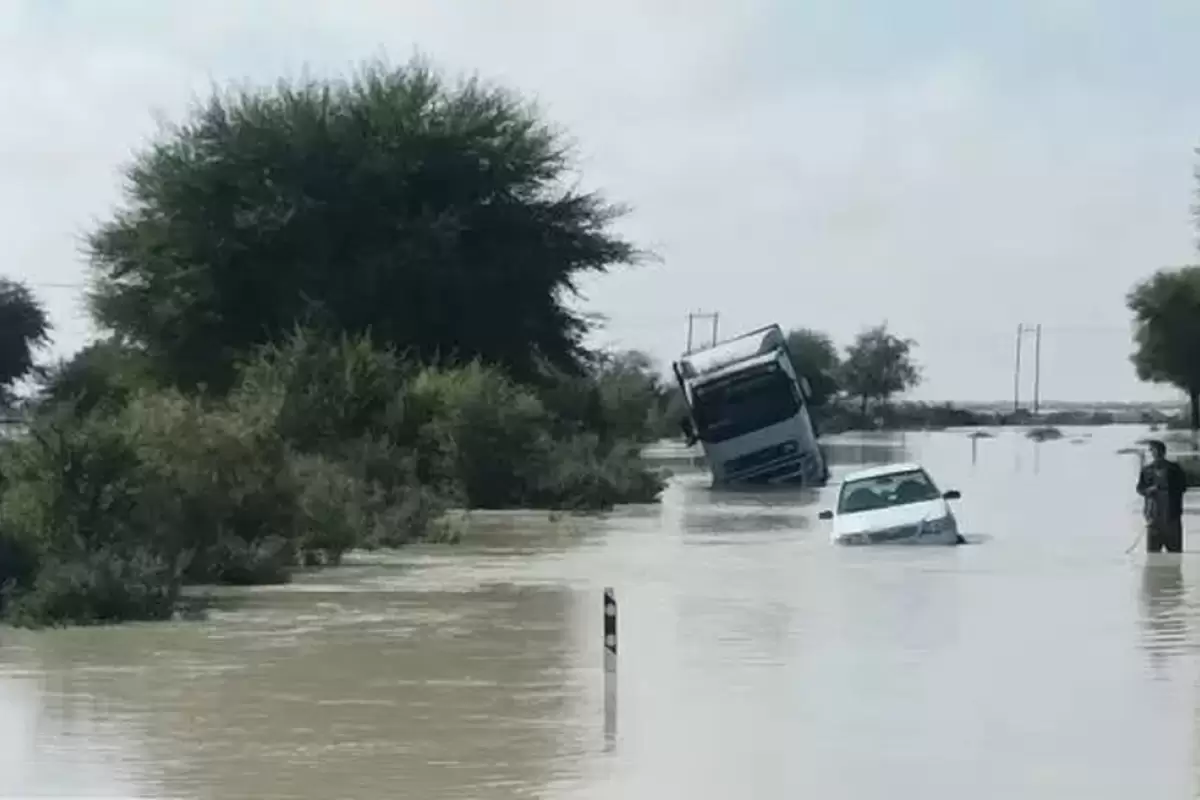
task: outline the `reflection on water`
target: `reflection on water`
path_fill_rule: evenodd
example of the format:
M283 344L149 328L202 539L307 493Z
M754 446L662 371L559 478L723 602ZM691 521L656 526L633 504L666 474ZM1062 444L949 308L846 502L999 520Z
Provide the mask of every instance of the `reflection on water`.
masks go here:
M0 797L58 796L63 797L111 797L152 796L153 785L141 783L131 773L130 764L142 758L135 720L103 707L93 697L72 695L37 673L10 672L0 688Z
M837 489L714 492L701 472L682 473L668 489L661 507L629 508L608 516L551 520L544 514L477 515L464 545L355 557L343 568L304 575L293 586L229 592L208 621L38 633L0 631L0 797L29 795L215 798L581 798L736 797L1109 798L1189 796L1198 668L1190 632L1196 612L1187 590L1196 580L1190 557L1122 555L1140 524L1130 461L1115 453L1143 432L1110 426L1079 442L1032 443L1015 430L975 443L963 432L862 436L829 446L836 475L859 464L918 460L943 487L962 490L958 513L973 548L834 548L816 515ZM619 682L605 680L601 647L601 589L613 585L621 607Z
M905 447L904 440L898 437L889 437L881 438L879 434L857 434L855 438L831 442L825 446L825 452L836 480L839 467L853 468L904 462L911 459L911 452Z
M1188 620L1185 604L1185 588L1181 558L1175 555L1152 554L1147 556L1143 567L1140 597L1144 630L1144 645L1157 676L1164 677L1169 658L1184 653L1188 642Z
M740 532L750 533L772 531L798 530L809 526L809 517L798 515L763 513L750 518L745 517L744 509L728 510L724 513L717 511L700 511L684 513L685 527L687 531L698 533L729 534Z

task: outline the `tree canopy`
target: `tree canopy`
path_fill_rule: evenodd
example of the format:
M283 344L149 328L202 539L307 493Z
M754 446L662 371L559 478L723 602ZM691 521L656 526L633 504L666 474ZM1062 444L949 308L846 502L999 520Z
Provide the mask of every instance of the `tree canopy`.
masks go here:
M1191 426L1193 430L1200 429L1200 266L1188 266L1177 269L1160 270L1134 287L1127 297L1127 305L1134 317L1134 336L1135 350L1132 357L1139 378L1150 382L1173 384L1189 395Z
M819 407L824 405L836 396L839 390L838 373L841 366L841 361L836 347L830 337L822 332L805 328L789 330L786 339L793 367L798 375L807 379L812 390L812 397L808 400L812 406Z
M858 334L854 342L847 348L841 371L841 385L848 395L859 398L862 412L866 413L870 401L886 402L892 395L906 391L919 384L921 375L911 353L916 344L913 340L897 337L889 332L885 323L865 330Z
M514 93L473 80L450 84L419 60L398 68L372 63L348 81L307 81L214 96L136 157L128 171L126 206L90 236L94 317L120 339L142 346L161 377L184 388L228 389L237 363L257 346L280 339L298 323L369 336L379 345L399 348L424 361L481 359L524 379L546 364L573 373L582 367L587 319L568 306L582 275L638 260L638 250L609 229L624 209L572 186L568 148L560 136Z
M7 394L15 382L29 375L35 367L35 353L37 349L47 344L51 327L45 310L25 284L6 279L0 279L0 392Z

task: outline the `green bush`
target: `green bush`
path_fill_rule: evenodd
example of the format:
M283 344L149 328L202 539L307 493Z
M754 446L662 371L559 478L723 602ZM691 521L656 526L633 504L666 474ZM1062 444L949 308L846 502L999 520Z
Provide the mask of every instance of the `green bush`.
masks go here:
M345 521L337 528L330 521L354 519L355 506L340 484L291 451L276 430L277 407L266 398L206 408L201 401L170 391L136 396L118 416L82 415L63 409L36 421L27 440L8 448L4 470L7 481L0 509L0 550L19 553L18 568L6 567L4 613L19 622L102 621L115 617L156 618L170 613L182 582L256 584L285 581L298 561L334 563L353 542Z
M419 418L422 434L429 440L438 442L453 454L453 477L462 499L470 506L488 508L520 506L526 502L531 484L548 466L550 417L541 403L532 393L516 385L497 370L473 364L458 369L424 369L408 386L406 401Z
M39 564L39 553L32 540L5 528L0 528L0 614L3 614L6 600L10 594L27 589L32 583L36 576Z
M77 414L86 414L96 411L118 413L134 394L155 388L156 384L151 371L149 361L143 354L110 341L101 341L87 346L72 358L53 367L42 380L38 400L47 405L70 405Z
M687 408L677 387L663 384L646 355L636 351L598 354L586 375L569 375L549 369L536 389L538 397L554 419L553 434L561 438L580 433L595 434L602 449L621 442L631 441L644 443L679 434L681 422L687 414Z
M241 368L232 401L235 405L259 405L265 403L275 410L274 424L278 435L302 452L322 452L377 430L380 423L402 398L404 387L416 370L393 351L375 348L367 337L326 337L312 331L297 328L281 343L264 347Z
M373 549L398 547L416 541L447 541L453 537L444 518L447 505L444 497L431 489L409 482L405 458L391 442L380 439L365 439L344 448L341 461L318 455L297 455L293 461L293 473L301 490L299 501L304 527L302 538L305 563L309 565L337 564L346 550L353 548ZM388 480L397 473L403 476L402 480Z
M35 420L26 439L5 449L2 468L6 484L0 508L0 552L18 556L3 569L3 600L0 607L7 619L23 624L62 622L100 622L118 619L157 619L170 614L188 561L177 537L171 536L173 518L162 514L171 507L171 489L158 483L143 463L121 420L91 416L79 418L60 412Z
M420 369L400 358L394 351L375 349L366 337L329 339L298 328L284 343L265 348L243 368L240 381L232 396L235 403L252 405L265 403L277 409L276 431L298 453L320 455L338 463L345 463L359 479L391 485L419 485L452 495L455 482L453 449L444 432L428 425L438 412L428 398L412 397L409 387Z
M297 503L303 521L300 536L300 548L306 566L340 564L343 553L357 545L368 522L365 507L366 496L363 483L348 472L344 466L318 455L298 455L292 458L290 465L292 479L299 488Z
M659 472L647 469L640 455L640 449L635 443L624 443L606 450L600 447L594 435L583 434L555 444L549 454L548 464L530 491L530 505L561 509L584 510L607 510L618 504L656 502L665 486L664 476Z
M655 384L641 372L641 362L604 362L606 371L585 379L555 373L537 390L516 383L501 370L475 362L456 367L414 366L392 351L375 349L365 337L332 340L299 329L281 345L265 349L245 367L235 398L273 398L278 405L279 433L300 452L325 458L358 482L354 486L325 469L323 481L343 481L342 488L325 490L354 496L365 546L388 546L418 539L443 539L450 534L438 522L448 504L492 509L546 504L555 508L608 507L616 503L651 501L662 487L657 475L646 472L636 449L620 444L627 439L647 439L647 418Z
M174 531L160 531L158 535L176 538L178 547L192 554L186 578L195 583L259 583L287 581L289 567L297 561L301 523L297 501L299 491L291 476L288 447L276 429L277 406L269 400L206 408L202 401L171 391L137 396L121 417L151 482L169 488L172 496L162 507L160 519L171 521Z
M583 433L555 436L551 433L561 426L532 391L514 383L499 371L475 364L452 370L425 369L408 387L408 402L423 413L423 431L452 448L457 485L467 506L482 508L530 507L565 508L608 508L621 503L653 502L662 488L661 477L647 470L636 446L616 443L599 434Z
M28 437L5 448L3 469L5 489L0 509L0 526L6 535L37 553L39 560L73 553L81 549L96 549L133 542L158 541L158 509L165 497L161 487L153 485L139 457L137 445L129 438L120 418L88 416L78 420L63 412L33 421Z
M648 356L636 351L601 355L593 379L598 390L600 410L604 423L604 430L591 432L607 435L608 441L600 443L615 445L621 442L645 443L658 439L664 422L663 417L670 414L671 393L658 377ZM674 421L675 431L679 431L678 422L681 416Z
M42 563L32 584L22 590L7 590L3 609L5 620L20 626L37 627L48 624L99 624L136 620L162 620L172 617L179 597L181 565L147 548L133 548L122 552L106 546L65 556L57 555Z

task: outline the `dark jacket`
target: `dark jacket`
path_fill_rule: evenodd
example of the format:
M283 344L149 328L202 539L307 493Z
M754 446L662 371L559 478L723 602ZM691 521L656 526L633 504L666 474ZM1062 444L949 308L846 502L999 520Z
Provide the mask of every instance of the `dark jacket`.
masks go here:
M1160 464L1147 464L1140 472L1136 488L1137 492L1148 500L1148 518L1158 516L1150 510L1155 503L1165 499L1166 507L1162 510L1169 519L1179 519L1183 514L1183 496L1187 489L1187 475L1177 462L1165 461ZM1157 487L1156 474L1157 469L1163 469L1166 479L1166 486Z

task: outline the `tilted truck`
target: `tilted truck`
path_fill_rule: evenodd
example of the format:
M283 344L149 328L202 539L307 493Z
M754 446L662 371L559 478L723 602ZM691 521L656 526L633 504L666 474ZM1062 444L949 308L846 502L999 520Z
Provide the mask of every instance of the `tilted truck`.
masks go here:
M782 329L774 324L683 355L672 366L690 413L683 430L690 444L701 443L716 485L787 483L817 486L827 483L830 472L806 403L811 394L807 380L795 372Z

